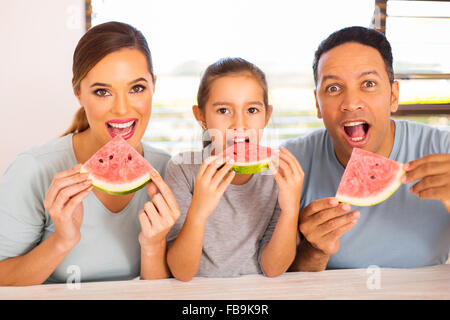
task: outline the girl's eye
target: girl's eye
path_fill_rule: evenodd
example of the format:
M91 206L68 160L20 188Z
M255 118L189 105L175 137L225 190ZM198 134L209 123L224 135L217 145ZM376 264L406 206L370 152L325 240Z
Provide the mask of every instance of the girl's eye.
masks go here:
M141 85L136 85L131 88L131 93L138 93L143 92L146 88L145 86Z
M254 107L250 107L248 110L249 113L254 114L258 112L259 112L258 108Z
M363 86L367 88L371 88L375 86L377 84L374 81L368 80L363 82Z
M225 114L229 112L227 108L220 108L216 111L219 112L221 114Z
M94 94L100 97L104 97L112 95L105 89L98 89L94 91Z
M331 94L338 92L340 89L341 88L337 85L331 85L327 87L326 90L329 93L333 93Z

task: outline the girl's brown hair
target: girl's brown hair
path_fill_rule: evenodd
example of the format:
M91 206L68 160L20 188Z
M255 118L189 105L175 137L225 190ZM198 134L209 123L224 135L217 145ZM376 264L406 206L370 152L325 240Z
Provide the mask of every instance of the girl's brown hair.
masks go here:
M223 58L212 64L206 69L201 79L197 95L197 104L199 109L204 111L205 106L208 99L211 86L214 80L224 76L241 73L248 73L256 79L260 84L263 90L263 101L266 108L268 105L268 87L265 74L260 68L244 59L237 57L226 57L228 58ZM203 140L203 148L211 142L208 140Z
M149 71L154 79L153 65L150 51L146 39L140 31L128 24L119 22L108 22L96 26L87 31L83 37L79 41L73 55L73 72L72 85L75 91L79 93L81 82L92 68L102 59L109 54L124 48L133 48L138 50L143 53L147 61ZM89 128L89 124L83 106L77 112L70 127L64 132L63 136L68 134L81 132Z

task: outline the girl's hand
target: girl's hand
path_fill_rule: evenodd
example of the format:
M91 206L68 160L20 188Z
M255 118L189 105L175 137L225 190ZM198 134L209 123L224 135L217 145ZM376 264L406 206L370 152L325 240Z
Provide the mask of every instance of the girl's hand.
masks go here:
M273 162L269 162L269 167L278 185L279 192L278 197L278 202L280 207L283 212L299 213L301 193L304 177L304 173L298 161L286 148L280 147L278 168L276 168Z
M202 164L199 169L194 186L194 190L193 197L189 211L197 217L203 220L207 219L217 206L223 194L235 176L235 172L229 170L232 168L233 164L231 160L225 161L221 155L217 156L212 156L206 159ZM219 169L222 164L224 166Z
M81 237L80 230L83 218L83 207L82 202L89 194L93 187L88 179L88 173L79 173L82 164L78 164L69 170L57 173L54 177L47 191L44 203L44 207L49 213L55 227L55 233L65 247L71 249L78 243Z
M138 216L141 226L141 232L139 235L139 240L141 247L141 249L148 250L158 249L165 246L166 236L180 215L178 204L170 189L156 170L153 170L151 174L152 180L147 187L147 191L152 200L148 202L144 205L144 210L139 211Z

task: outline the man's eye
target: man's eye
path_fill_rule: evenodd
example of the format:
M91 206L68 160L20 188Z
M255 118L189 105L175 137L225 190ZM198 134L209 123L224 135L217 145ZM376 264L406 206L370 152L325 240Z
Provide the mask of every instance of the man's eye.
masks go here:
M131 90L132 93L136 93L143 92L146 88L142 85L136 85L132 87Z
M335 93L339 91L340 89L341 88L337 85L331 85L327 87L326 90L329 93Z
M104 97L112 95L105 89L98 89L94 91L94 94L100 97Z
M363 82L363 86L366 87L370 88L375 86L376 84L374 81L368 80Z

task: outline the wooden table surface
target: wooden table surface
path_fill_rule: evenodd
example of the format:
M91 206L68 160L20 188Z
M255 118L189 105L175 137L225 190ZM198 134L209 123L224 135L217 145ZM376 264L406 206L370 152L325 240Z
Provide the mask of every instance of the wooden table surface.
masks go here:
M149 280L138 280L81 283L79 289L73 288L74 284L58 284L21 287L0 287L0 299L4 300L13 299L55 299L59 300L72 299L113 299L149 299L172 300L262 300L333 299L450 299L450 264L413 269L374 269L370 272L366 269L355 269L333 270L318 272L289 272L275 278L269 278L259 275L250 275L237 278L207 278L197 277L189 282L182 282L175 279Z

